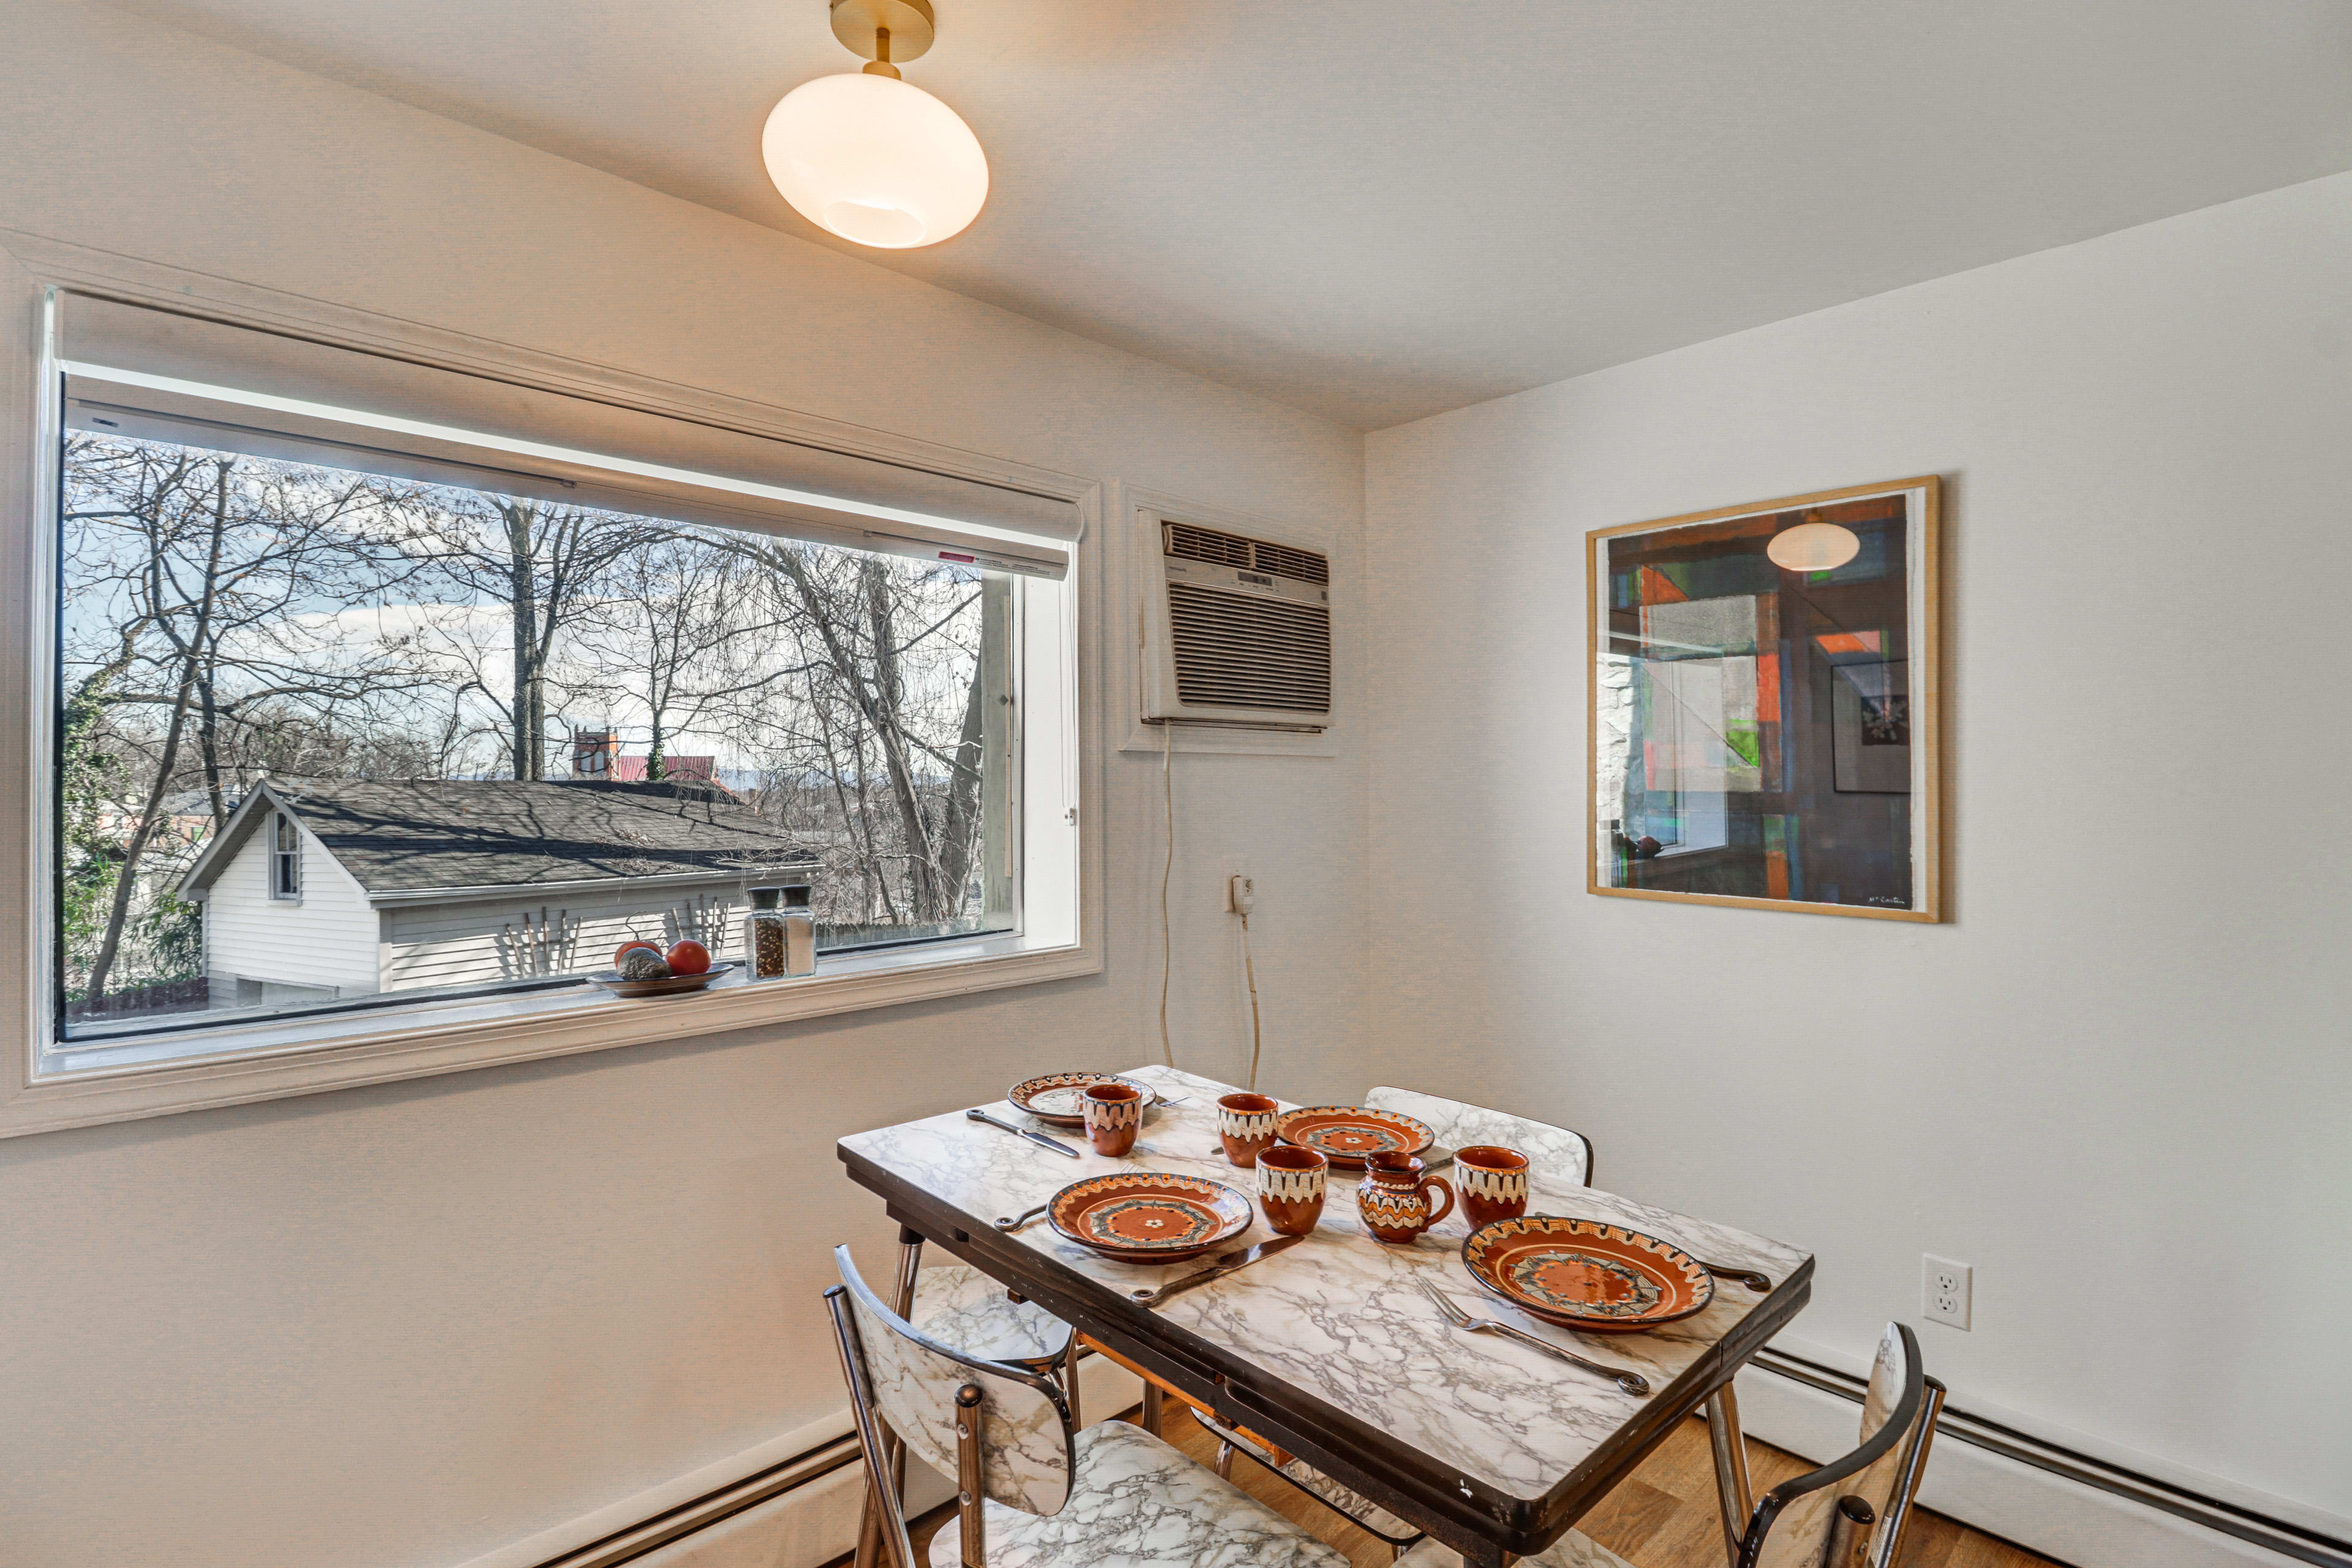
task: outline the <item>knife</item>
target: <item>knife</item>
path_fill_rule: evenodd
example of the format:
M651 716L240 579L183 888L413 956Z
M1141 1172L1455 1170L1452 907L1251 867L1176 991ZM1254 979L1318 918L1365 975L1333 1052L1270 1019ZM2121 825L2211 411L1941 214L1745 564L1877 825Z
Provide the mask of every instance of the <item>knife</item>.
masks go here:
M1138 1288L1129 1292L1129 1299L1138 1305L1154 1306L1181 1291L1224 1276L1307 1239L1306 1236L1283 1236L1222 1256L1209 1268L1153 1289Z
M979 1109L967 1110L967 1118L972 1121L983 1122L1015 1134L1067 1157L1081 1158L1079 1151L1055 1138L1030 1131L996 1118Z

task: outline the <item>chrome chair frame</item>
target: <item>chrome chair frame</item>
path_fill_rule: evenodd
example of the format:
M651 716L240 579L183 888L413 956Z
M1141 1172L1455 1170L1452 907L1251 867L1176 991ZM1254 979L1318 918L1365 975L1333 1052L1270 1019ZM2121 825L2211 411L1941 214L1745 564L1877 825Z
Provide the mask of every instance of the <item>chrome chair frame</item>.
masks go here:
M1776 1520L1796 1500L1863 1473L1902 1445L1905 1451L1895 1468L1885 1519L1882 1521L1865 1499L1850 1495L1837 1500L1823 1568L1892 1568L1915 1504L1936 1426L1948 1390L1940 1382L1926 1374L1916 1335L1907 1325L1891 1325L1900 1336L1906 1361L1904 1393L1877 1431L1844 1457L1774 1487L1757 1501L1738 1545L1735 1568L1759 1568Z
M897 1568L925 1568L915 1557L905 1518L903 1500L905 1449L881 1421L867 1374L865 1349L847 1301L850 1285L835 1285L824 1292L833 1321L845 1382L852 1394L853 1418L869 1478L867 1519L879 1522L880 1544ZM958 1500L963 1561L973 1564L986 1562L980 1425L962 1414L977 1407L985 1396L980 1383L965 1384L957 1393ZM976 1359L927 1336L889 1309L852 1274L868 1309L898 1320L901 1334L929 1352L978 1373L1027 1385L1045 1394L1058 1416L1066 1452L1076 1434L1075 1416L1068 1398L1055 1379L1021 1364Z

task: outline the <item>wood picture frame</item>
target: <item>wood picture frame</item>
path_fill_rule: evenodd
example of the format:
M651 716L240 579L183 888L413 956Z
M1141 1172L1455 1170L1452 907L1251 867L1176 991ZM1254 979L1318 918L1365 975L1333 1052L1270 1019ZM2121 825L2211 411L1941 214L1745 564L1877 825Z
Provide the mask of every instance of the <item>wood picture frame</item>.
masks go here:
M1944 919L1940 477L1932 475L1794 495L1587 532L1587 891L1595 895L1926 922ZM1801 541L1772 541L1806 523L1844 554L1828 567L1791 569ZM1884 750L1871 757L1866 779L1856 767L1855 745L1906 748L1907 768Z

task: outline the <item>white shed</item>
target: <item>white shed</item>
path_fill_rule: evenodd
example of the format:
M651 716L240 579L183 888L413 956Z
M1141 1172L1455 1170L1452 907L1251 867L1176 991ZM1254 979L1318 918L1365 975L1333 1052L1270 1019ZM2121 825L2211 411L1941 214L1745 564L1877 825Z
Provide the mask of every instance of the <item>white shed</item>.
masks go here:
M301 784L269 781L253 790L182 881L179 897L203 905L206 965L213 1007L271 1006L336 1001L393 991L525 983L606 968L622 941L698 939L719 959L740 958L741 917L750 886L809 879L818 860L718 785L692 780L655 783L466 781Z

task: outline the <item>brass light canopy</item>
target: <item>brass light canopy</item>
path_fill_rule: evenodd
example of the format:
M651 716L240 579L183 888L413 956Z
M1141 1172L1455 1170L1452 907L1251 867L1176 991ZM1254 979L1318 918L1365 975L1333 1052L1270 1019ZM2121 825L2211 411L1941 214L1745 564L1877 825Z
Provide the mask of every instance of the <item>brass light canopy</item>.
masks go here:
M872 62L863 68L868 74L898 78L898 64L919 58L931 47L936 34L936 16L929 0L831 0L831 30L845 47Z

